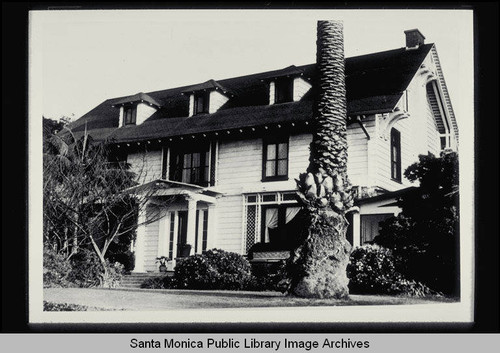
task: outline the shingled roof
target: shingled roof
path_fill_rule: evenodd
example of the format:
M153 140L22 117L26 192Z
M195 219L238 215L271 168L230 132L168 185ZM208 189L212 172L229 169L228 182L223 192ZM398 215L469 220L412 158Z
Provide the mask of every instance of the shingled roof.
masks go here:
M280 76L301 74L304 79L309 79L314 83L315 75L315 64L292 67L278 70L216 81L212 80L199 84L146 93L160 108L142 124L137 126L125 126L118 129L119 109L112 107L137 95L106 100L70 125L74 132L83 131L87 122L87 129L93 136L93 130L116 128L109 136L118 141L136 141L154 138L183 135L290 121L300 121L310 119L312 115L312 94L306 94L300 102L268 105L268 90L267 79ZM414 50L407 50L403 48L355 57L346 58L347 111L349 116L390 112L395 106L434 44L425 44ZM216 113L188 118L189 96L181 93L202 89L216 87L230 92L235 95Z
M115 106L128 103L141 102L143 101L151 104L157 106L155 107L160 107L161 105L152 97L147 94L140 92L140 93L130 96L124 97L120 99L114 103Z

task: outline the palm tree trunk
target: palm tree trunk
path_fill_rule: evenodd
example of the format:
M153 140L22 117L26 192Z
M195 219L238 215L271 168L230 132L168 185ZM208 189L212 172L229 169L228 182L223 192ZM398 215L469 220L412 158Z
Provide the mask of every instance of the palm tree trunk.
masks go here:
M317 76L315 85L316 97L313 115L314 129L310 157L310 163L306 173L302 174L297 182L301 200L309 215L309 226L306 238L301 246L297 249L292 257L291 270L292 274L290 293L301 297L344 298L348 296L348 281L346 273L351 247L345 236L348 224L344 212L353 204L346 172L347 166L346 100L343 37L343 24L335 21L319 21L317 29Z

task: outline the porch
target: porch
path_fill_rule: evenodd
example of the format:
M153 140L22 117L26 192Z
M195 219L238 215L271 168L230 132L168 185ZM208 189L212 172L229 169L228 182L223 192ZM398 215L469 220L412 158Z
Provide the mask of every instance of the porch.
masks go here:
M149 188L154 188L144 212L139 213L136 242L132 245L135 256L135 265L133 273L160 273L158 257L168 258L166 271L173 271L178 259L202 252L211 246L214 241L217 200L222 194L197 185L158 179L135 188L135 192Z

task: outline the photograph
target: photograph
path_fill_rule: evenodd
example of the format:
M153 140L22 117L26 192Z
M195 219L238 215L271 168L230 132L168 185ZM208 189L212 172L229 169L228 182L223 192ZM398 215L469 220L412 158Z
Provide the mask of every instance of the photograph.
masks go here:
M321 324L472 323L474 315L474 108L473 12L469 10L157 10L35 10L29 12L29 114L28 167L29 323L34 324L150 323L154 324L209 323L284 324L309 322Z

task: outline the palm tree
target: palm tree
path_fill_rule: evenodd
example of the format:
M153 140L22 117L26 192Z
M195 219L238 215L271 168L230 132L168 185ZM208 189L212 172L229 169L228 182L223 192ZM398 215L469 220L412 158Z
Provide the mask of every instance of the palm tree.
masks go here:
M349 260L351 246L346 239L347 221L344 213L352 206L352 198L346 172L347 162L346 97L343 40L343 26L341 22L333 21L318 21L317 32L317 60L316 97L313 115L313 140L310 146L310 163L306 173L301 174L298 182L299 196L308 215L308 227L304 241L291 258L292 275L290 293L301 297L344 298L348 296L348 279L346 275L346 267Z

